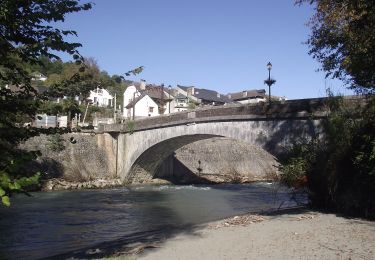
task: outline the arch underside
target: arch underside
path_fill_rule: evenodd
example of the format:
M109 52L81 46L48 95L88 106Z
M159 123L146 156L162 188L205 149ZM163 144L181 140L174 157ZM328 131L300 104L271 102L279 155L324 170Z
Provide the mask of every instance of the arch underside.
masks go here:
M173 155L174 151L186 145L197 141L211 138L216 137L220 137L219 135L199 134L194 135L188 135L176 137L163 141L151 147L144 152L135 162L132 166L130 171L127 177L126 182L131 183L135 183L142 181L160 177L155 175L162 162L166 160L168 157Z

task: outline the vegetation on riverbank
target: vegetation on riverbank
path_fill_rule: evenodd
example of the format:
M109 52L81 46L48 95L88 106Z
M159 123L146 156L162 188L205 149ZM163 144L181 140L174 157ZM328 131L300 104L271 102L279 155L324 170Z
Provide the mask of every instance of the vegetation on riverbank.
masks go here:
M368 97L366 106L360 107L349 107L345 106L341 97L332 97L329 104L330 115L323 121L324 135L311 139L298 140L289 152L289 156L283 162L281 178L282 182L292 187L304 189L308 193L309 201L313 207L332 210L342 213L373 218L375 217L375 176L375 101L374 97Z
M366 94L366 105L356 107L344 105L342 97L332 97L328 105L330 113L328 117L324 122L324 136L306 140L298 140L296 144L289 152L289 156L283 161L281 181L292 187L303 189L307 192L312 206L320 208L333 210L347 214L375 218L375 153L375 97L371 94L375 93L375 54L373 50L375 46L375 40L373 36L375 32L375 2L371 0L350 1L314 0L296 0L296 4L308 3L315 7L315 13L309 21L311 32L307 44L310 48L309 53L315 59L321 63L326 76L342 80L348 87L357 93Z
M76 65L80 68L68 79L54 86L56 90L65 90L58 92L61 96L69 92L71 86L84 79L84 60L77 50L82 44L66 41L66 36L73 36L77 35L75 31L58 29L57 24L64 21L68 14L74 13L91 9L92 3L81 4L77 1L66 0L54 1L25 1L3 0L0 3L0 26L1 30L0 41L0 109L1 113L0 122L0 194L3 204L10 205L9 198L14 192L25 192L25 187L38 182L40 174L31 176L25 171L24 166L40 154L36 151L27 152L18 148L18 144L27 139L40 133L34 129L20 127L25 119L32 120L35 116L41 103L47 100L48 96L37 92L32 84L33 78L29 70L30 66L44 66L41 57L45 57L50 60L58 60L56 53L66 53L72 56ZM6 88L5 85L17 87L16 91ZM50 25L53 21L55 26Z

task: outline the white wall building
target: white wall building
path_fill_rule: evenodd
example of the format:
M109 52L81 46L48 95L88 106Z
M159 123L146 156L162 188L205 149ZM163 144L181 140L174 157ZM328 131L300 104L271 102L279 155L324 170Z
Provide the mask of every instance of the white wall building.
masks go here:
M232 100L236 102L238 102L242 104L249 104L262 102L266 102L266 91L263 89L259 89L261 90L247 90L239 92L233 93L228 94L227 97Z
M47 77L42 74L38 72L34 72L36 73L32 73L31 78L32 81L43 81L43 82L47 80Z
M87 98L92 101L94 105L96 105L100 107L113 106L113 97L106 89L102 89L98 88L96 90L90 91L90 96Z
M189 101L188 97L180 93L179 92L176 96L175 94L175 98L172 102L173 112L178 112L187 111L189 107Z
M162 86L148 85L142 80L141 83L137 83L133 85L127 87L124 92L123 101L123 118L133 118L133 116L136 118L157 116L163 114L173 113L173 106L169 107L173 98L173 97L170 93L166 92Z
M143 95L137 98L136 97L135 103L131 103L131 104L127 106L127 113L126 118L133 118L131 117L135 116L135 118L150 117L157 116L159 115L157 103L147 95Z
M141 94L136 87L137 86L132 85L130 86L129 86L125 89L123 97L123 117L128 118L132 118L133 114L133 111L131 106L132 101L139 97L140 97Z

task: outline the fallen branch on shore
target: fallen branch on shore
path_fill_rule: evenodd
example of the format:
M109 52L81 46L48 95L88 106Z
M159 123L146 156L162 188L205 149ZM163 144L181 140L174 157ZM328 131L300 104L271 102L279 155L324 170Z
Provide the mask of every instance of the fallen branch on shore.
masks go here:
M250 214L247 215L237 216L220 221L220 223L210 225L209 228L218 229L218 228L236 226L246 226L254 223L258 223L263 221L267 219L266 217L258 215Z

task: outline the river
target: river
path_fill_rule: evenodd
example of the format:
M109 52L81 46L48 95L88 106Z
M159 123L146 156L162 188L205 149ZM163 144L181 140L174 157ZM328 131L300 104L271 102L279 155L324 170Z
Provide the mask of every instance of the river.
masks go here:
M12 206L8 208L0 206L0 259L30 259L51 258L62 259L70 257L86 257L95 251L107 254L113 252L126 245L130 247L136 243L142 243L159 241L178 233L192 231L196 225L249 212L257 212L274 208L294 206L294 202L290 200L286 189L275 184L265 183L254 183L250 184L232 184L205 186L200 185L180 186L139 186L97 190L87 190L44 192L32 193L32 197L17 195L12 200Z

